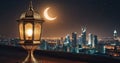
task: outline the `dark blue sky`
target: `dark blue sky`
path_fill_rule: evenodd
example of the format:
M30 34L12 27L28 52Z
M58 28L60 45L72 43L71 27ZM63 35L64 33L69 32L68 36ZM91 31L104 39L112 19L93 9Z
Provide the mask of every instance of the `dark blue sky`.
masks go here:
M35 9L40 12L41 16L43 16L43 10L47 7L51 7L51 13L52 11L54 15L52 16L56 16L57 14L57 18L55 21L51 22L46 21L43 25L43 32L42 36L45 37L63 37L67 34L69 33L69 34L73 32L78 32L79 35L81 32L81 26L87 25L87 33L92 33L96 35L98 35L98 37L112 37L114 28L115 29L117 29L119 34L120 29L120 1L118 0L33 0L33 4L34 8ZM5 35L11 37L17 37L18 35L18 28L17 24L16 19L19 19L21 13L27 10L28 6L30 0L1 0L0 5L0 33L1 35Z

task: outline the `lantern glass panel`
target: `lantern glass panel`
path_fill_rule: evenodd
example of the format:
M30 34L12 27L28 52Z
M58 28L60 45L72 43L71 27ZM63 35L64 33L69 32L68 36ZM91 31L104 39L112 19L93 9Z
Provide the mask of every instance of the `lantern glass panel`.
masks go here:
M34 40L40 40L41 28L41 24L39 23L35 23L34 28Z
M21 23L23 22L19 23L19 30L20 36L20 40L24 40L23 29L23 23Z
M33 34L33 27L31 23L27 23L26 25L25 23L25 36L26 40L32 40Z

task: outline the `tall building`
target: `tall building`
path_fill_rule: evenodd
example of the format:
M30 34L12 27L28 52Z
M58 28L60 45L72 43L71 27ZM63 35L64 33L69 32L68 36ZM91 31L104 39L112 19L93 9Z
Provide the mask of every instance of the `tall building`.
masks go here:
M77 32L73 32L72 35L72 46L75 47L77 46Z
M103 44L99 44L98 46L97 44L97 49L99 53L101 53L105 54L106 52L105 45Z
M78 39L77 43L78 45L77 50L79 54L80 50L82 50L82 40L81 36L78 36Z
M93 42L93 34L89 33L88 36L88 45L91 45Z
M117 39L117 32L118 31L114 30L113 35L114 39Z
M70 35L69 34L65 37L64 44L63 48L65 52L70 52L71 41L70 40Z
M82 27L82 32L81 36L82 40L82 44L85 45L87 44L86 37L86 27Z
M64 41L62 36L60 39L60 44L63 45Z
M80 45L82 45L82 40L81 36L78 36L78 41L76 42Z
M44 39L40 41L42 42L41 43L39 48L37 49L46 50L48 49L48 44Z
M78 53L78 47L77 38L77 34L78 33L74 32L72 34L72 43L71 52L76 53Z
M68 34L65 38L64 44L67 45L65 44L70 44L70 35Z
M93 36L93 40L92 47L95 48L98 44L98 40L97 35L95 35Z

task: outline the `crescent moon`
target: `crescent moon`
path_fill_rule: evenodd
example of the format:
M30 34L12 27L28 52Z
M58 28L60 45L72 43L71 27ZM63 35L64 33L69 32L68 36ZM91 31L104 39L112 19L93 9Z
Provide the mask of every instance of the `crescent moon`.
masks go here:
M46 19L51 21L56 19L58 17L50 17L48 14L48 10L51 8L49 7L45 9L44 12L44 16Z

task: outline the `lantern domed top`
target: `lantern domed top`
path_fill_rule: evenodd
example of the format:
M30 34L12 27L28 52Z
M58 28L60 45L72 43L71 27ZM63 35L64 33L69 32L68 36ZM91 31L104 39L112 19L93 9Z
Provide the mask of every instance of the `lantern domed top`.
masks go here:
M42 18L39 13L34 10L32 4L32 0L29 5L29 7L28 11L25 12L21 14L20 19L32 19L41 20Z

